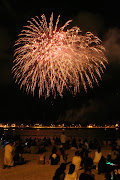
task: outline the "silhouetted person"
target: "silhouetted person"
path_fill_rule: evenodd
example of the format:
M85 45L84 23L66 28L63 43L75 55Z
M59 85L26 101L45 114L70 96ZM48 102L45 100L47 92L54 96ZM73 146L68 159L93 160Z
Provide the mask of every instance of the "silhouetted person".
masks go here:
M65 175L65 179L63 180L76 180L77 178L77 172L75 170L75 165L74 164L70 164L69 168L69 172Z
M10 141L5 147L4 160L4 164L3 168L10 167L12 167L14 164L13 157L13 153L14 149L13 146L13 142L11 139Z
M90 169L89 167L85 169L85 172L84 172L80 175L79 180L95 180L94 175L91 174L91 167Z
M106 171L106 161L104 157L102 156L98 164L98 173L100 174L101 173L105 173Z
M93 164L93 159L91 158L89 153L87 152L89 151L86 151L85 156L83 163L84 163L84 168L86 169L89 168L87 167L92 168Z
M52 151L52 153L49 158L50 161L51 159L51 165L57 165L60 159L59 158L58 154L57 153L57 149L54 147Z
M65 172L64 172L66 168L66 164L64 163L62 163L58 169L57 169L53 178L53 180L64 180L65 176Z

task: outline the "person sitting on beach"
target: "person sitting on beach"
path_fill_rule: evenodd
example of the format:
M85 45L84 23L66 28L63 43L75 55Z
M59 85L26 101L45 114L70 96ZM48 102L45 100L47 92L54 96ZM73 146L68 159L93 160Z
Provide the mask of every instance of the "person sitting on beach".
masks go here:
M102 173L106 173L107 169L106 160L104 156L102 156L98 164L98 174L100 175Z
M81 161L82 160L79 154L79 151L77 151L76 150L75 155L72 159L72 163L75 165L75 169L76 171L80 169Z
M53 178L53 180L64 180L65 176L65 174L66 164L64 163L62 163L58 169L57 169Z
M115 161L119 153L117 153L119 152L113 149L115 148L112 148L111 157L112 161Z
M84 167L85 169L89 168L87 167L92 168L93 164L93 158L92 160L91 155L90 152L89 154L87 150L85 153L85 156L83 160Z
M84 170L86 171L84 172L80 175L79 180L95 180L94 175L91 174L91 169L92 168L88 167Z
M65 175L65 179L63 180L77 180L78 176L76 171L75 170L75 165L74 164L70 164L69 168L69 172Z
M24 164L24 158L22 156L23 150L20 142L18 141L16 141L14 147L14 155L13 159L14 161L14 165L20 165Z
M57 151L58 150L54 147L52 151L52 153L49 158L50 162L51 160L51 165L57 165L58 164L60 159L57 153L56 154Z
M42 150L40 154L39 163L40 165L44 165L45 163L45 155L43 151Z
M4 164L3 168L10 167L12 167L14 164L13 157L13 153L14 149L13 146L13 142L11 139L10 141L5 147L4 160Z
M95 166L96 164L96 170L98 170L98 164L102 156L101 148L98 148L96 152L95 150L95 156L93 161L94 163Z

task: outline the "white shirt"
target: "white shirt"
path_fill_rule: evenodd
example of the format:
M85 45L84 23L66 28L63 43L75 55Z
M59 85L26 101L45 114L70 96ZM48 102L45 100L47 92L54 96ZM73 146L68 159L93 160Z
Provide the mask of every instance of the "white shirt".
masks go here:
M81 157L79 156L74 156L72 160L72 162L75 166L75 170L79 170L80 168L81 161Z
M64 180L77 180L77 173L75 172L71 173L73 174L69 174L67 173Z

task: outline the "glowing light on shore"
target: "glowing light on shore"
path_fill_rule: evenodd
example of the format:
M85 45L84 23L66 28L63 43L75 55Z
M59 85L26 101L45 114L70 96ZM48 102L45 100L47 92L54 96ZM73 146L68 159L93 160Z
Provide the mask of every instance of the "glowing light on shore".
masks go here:
M17 47L15 51L15 56L14 65L12 70L17 83L20 84L20 88L25 87L26 91L34 95L34 93L37 86L39 90L39 97L42 96L48 97L52 93L55 98L58 91L59 96L63 96L63 92L65 88L75 94L80 91L82 85L87 92L87 85L93 88L93 82L96 82L98 85L98 79L101 79L101 75L104 71L107 60L105 56L105 49L101 44L101 40L90 32L88 32L84 35L82 35L80 28L75 26L70 29L65 28L70 24L71 20L67 21L64 25L58 29L59 15L55 25L53 29L53 12L50 18L49 26L47 23L44 13L41 17L41 21L37 16L28 21L29 25L25 26L19 35L20 37L15 44Z

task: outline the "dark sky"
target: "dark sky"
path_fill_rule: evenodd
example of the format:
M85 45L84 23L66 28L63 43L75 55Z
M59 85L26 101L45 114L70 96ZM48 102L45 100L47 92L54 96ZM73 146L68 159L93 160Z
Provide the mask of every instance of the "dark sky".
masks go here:
M120 21L119 4L116 4L115 1L105 1L103 4L102 1L96 1L94 4L93 1L45 1L41 2L36 0L32 1L24 0L19 1L13 0L1 0L0 4L0 71L1 106L0 113L1 111L0 121L3 122L35 122L39 121L50 122L60 120L85 122L90 123L96 122L101 124L104 122L108 123L117 122L120 120L119 110L120 104L120 56ZM85 93L82 89L80 94L73 96L68 92L65 92L63 98L58 96L55 100L51 97L45 100L44 97L39 99L37 91L34 98L31 94L27 94L24 90L20 90L18 84L15 84L13 77L11 73L12 63L14 59L13 55L14 53L14 44L18 37L18 36L24 25L27 25L27 21L36 16L41 16L44 12L49 22L49 18L52 12L54 13L54 22L59 14L61 15L60 20L60 24L63 25L67 20L71 19L73 20L72 24L80 27L83 32L90 31L101 38L106 49L106 52L109 63L102 77L102 81L99 82L99 86L94 85L94 89L88 89L88 93Z

